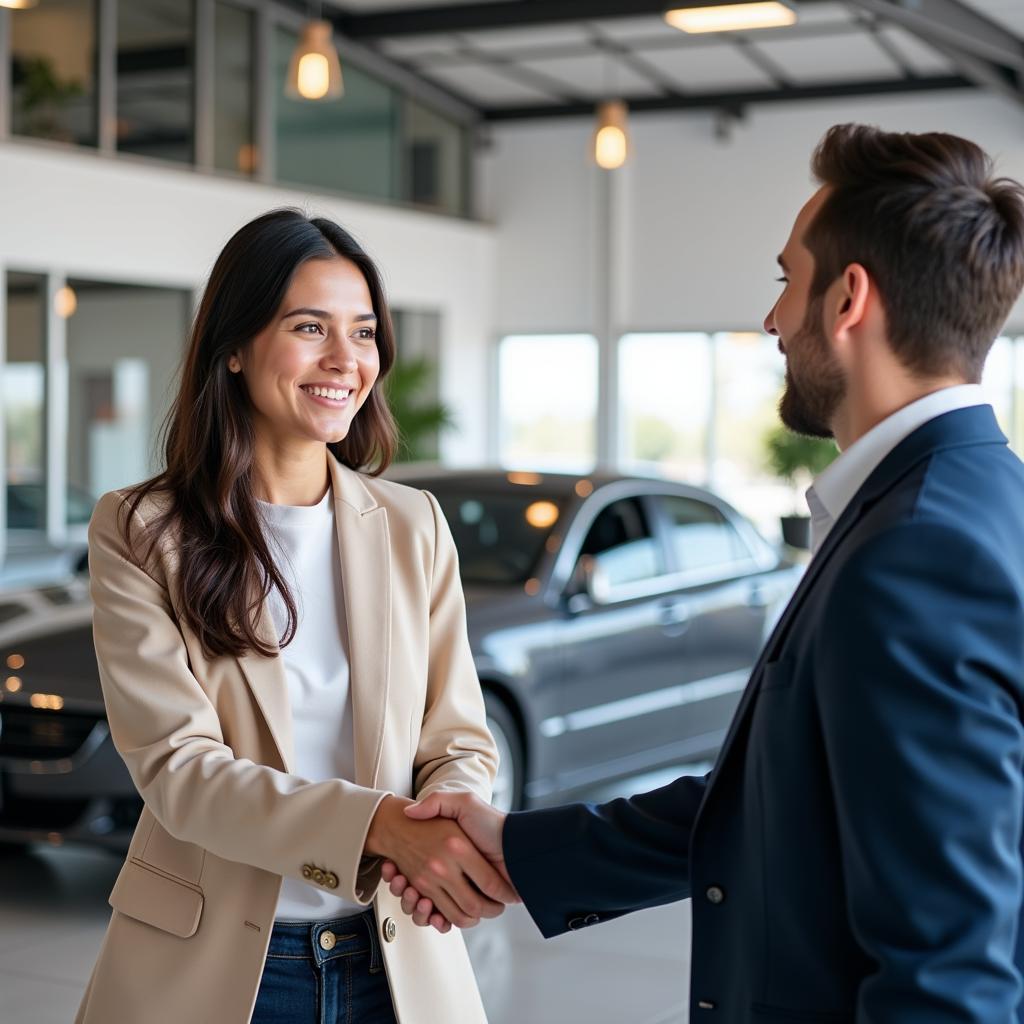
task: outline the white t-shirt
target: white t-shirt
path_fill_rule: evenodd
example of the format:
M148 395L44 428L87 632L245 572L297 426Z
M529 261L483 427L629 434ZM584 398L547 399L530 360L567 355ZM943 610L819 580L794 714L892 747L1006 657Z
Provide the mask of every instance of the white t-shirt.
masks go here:
M284 506L259 501L275 562L287 581L299 613L295 639L281 651L292 715L295 755L294 773L313 782L337 777L354 781L354 747L347 630L343 598L343 586L332 490L329 486L324 498L315 506ZM282 921L316 921L361 913L366 908L347 901L320 887L297 879L284 878L275 918ZM270 595L270 612L280 639L284 634L287 610L276 588Z

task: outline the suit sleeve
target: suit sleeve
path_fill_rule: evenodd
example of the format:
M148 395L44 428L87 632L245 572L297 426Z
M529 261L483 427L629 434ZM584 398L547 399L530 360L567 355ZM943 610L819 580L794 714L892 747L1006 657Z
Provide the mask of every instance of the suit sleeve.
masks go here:
M465 603L461 584L456 547L447 523L434 497L425 491L431 509L434 531L434 549L430 577L430 589L427 688L423 719L414 762L414 791L419 799L437 791L471 791L488 802L498 764L497 750L487 727L482 693L468 638Z
M1023 807L1021 697L1024 633L1022 597L996 558L975 539L945 526L917 523L891 529L862 547L840 571L815 643L815 679L827 760L835 797L849 916L857 942L877 966L860 985L855 1018L859 1024L986 1024L1015 1021L1022 986L1014 963L1022 892L1021 837Z
M361 787L342 779L314 782L235 755L223 736L218 714L190 667L185 643L174 616L166 587L127 557L127 547L119 525L122 496L111 491L98 502L89 527L90 588L94 607L94 638L101 683L112 738L142 798L159 823L175 838L198 844L219 857L301 880L303 864L311 862L338 875L337 895L366 905L372 897L378 875L366 871L362 853L369 824L387 792Z
M503 842L507 870L531 917L546 938L650 907L678 901L690 896L689 867L690 833L708 781L706 777L684 777L647 793L602 804L576 804L508 815L504 829Z

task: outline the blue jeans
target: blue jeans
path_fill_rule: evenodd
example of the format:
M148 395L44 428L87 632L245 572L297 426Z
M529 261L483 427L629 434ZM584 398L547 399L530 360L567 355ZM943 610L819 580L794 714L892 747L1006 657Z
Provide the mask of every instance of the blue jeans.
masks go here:
M372 909L361 914L331 921L304 923L276 923L273 929L251 1024L396 1024L387 977L378 940L375 915Z

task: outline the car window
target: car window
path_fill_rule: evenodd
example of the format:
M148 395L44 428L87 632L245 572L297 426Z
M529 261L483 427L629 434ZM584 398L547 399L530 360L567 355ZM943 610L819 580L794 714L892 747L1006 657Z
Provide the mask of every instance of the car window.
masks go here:
M587 534L580 552L580 558L591 557L607 586L613 588L650 579L663 574L667 571L662 552L649 527L642 503L636 497L615 501L598 514Z
M469 493L460 489L450 488L442 484L430 487L437 499L452 532L459 556L461 577L465 584L507 584L524 582L532 575L544 551L547 539L562 513L561 496L526 489L512 493Z
M741 563L751 561L750 551L737 531L717 508L701 501L680 496L661 495L658 499L668 522L670 540L678 569L687 572L721 569L724 574Z

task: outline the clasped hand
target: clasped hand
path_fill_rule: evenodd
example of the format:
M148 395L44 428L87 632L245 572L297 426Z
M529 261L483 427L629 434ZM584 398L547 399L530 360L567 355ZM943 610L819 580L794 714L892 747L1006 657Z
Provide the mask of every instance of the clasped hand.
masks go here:
M403 911L419 926L432 926L441 933L448 932L453 924L463 929L477 925L481 919L499 916L506 904L520 901L505 869L501 841L505 816L469 793L433 793L418 804L398 797L386 797L372 821L366 844L366 854L386 857L381 874L393 895L401 898Z

